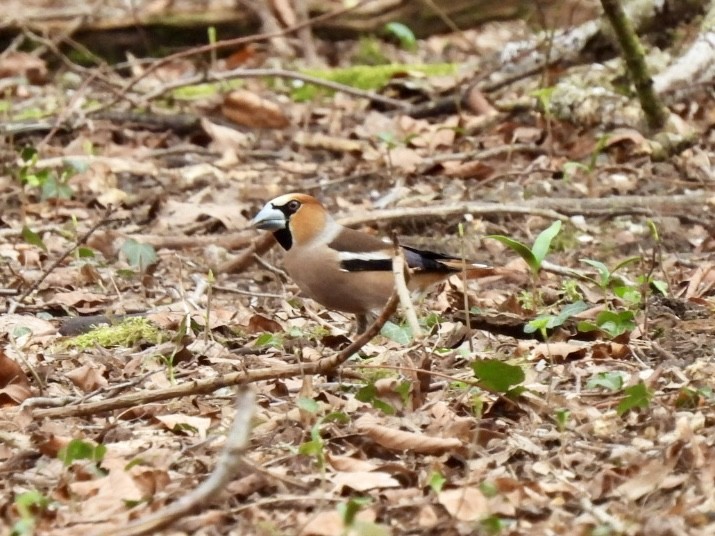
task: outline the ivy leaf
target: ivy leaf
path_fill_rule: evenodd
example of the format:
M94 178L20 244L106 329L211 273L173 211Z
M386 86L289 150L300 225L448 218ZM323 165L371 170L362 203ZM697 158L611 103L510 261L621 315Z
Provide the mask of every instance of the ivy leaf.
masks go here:
M75 460L88 460L98 462L103 459L108 448L102 444L97 444L79 439L73 439L64 447L59 450L57 457L62 461L65 466L70 466Z
M402 345L409 345L412 341L412 334L410 328L407 326L401 326L392 322L388 321L383 326L380 333L385 337L393 341Z
M612 391L617 391L621 389L623 385L623 377L621 373L617 372L600 372L587 381L586 388L589 389L593 389L598 387L602 387Z
M22 237L28 244L36 246L47 252L47 248L40 236L36 233L26 226L23 226L21 233Z
M471 365L475 375L486 388L496 392L504 393L508 392L511 388L523 382L525 378L525 374L521 367L505 363L495 359L482 360L474 361Z
M131 266L137 268L143 272L150 266L157 262L157 257L155 249L150 245L140 243L131 238L126 241L122 247L122 251L126 256Z
M646 386L643 382L639 382L638 384L627 388L623 392L627 395L618 405L616 409L618 415L622 416L629 411L636 408L644 409L648 409L653 394Z

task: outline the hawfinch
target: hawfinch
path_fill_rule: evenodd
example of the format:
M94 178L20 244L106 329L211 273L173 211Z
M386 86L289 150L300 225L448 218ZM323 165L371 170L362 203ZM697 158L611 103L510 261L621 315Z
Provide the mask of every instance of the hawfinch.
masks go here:
M310 195L295 193L280 196L267 203L252 220L252 225L259 229L272 231L277 241L286 251L284 261L285 269L304 294L328 308L357 315L359 333L367 329L367 317L379 313L388 300L394 288L394 276L392 270L393 245L371 235L342 226L334 220L320 202ZM461 271L463 264L459 258L403 246L402 250L410 272L408 287L412 290L424 290L431 285ZM490 270L485 265L467 264L470 270Z

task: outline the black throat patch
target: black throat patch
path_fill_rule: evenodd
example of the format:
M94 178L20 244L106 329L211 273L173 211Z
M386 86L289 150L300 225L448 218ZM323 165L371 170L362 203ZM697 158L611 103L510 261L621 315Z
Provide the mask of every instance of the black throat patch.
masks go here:
M292 247L292 236L288 228L283 228L273 232L274 236L280 245L287 251Z

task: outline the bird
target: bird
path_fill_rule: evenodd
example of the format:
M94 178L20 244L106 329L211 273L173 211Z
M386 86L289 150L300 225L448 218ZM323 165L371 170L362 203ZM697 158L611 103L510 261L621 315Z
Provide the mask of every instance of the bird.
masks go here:
M284 266L287 273L305 295L327 308L356 315L358 335L368 328L368 320L380 312L389 299L394 289L394 276L392 270L393 244L367 233L348 228L338 223L315 197L302 193L289 193L277 197L266 203L250 222L254 228L272 232L276 240L285 251ZM412 291L422 291L464 269L465 263L461 258L407 246L399 245L409 270L408 288ZM468 262L465 267L481 276L490 273L490 266Z

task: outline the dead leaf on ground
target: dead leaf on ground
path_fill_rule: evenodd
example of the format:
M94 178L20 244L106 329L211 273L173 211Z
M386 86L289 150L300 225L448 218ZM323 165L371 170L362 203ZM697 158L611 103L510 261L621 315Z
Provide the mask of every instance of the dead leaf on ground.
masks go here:
M281 129L286 127L291 123L284 111L285 107L262 97L248 90L235 90L225 96L222 108L223 115L235 123L250 128L262 128Z
M378 420L374 416L364 415L355 422L356 429L367 436L380 445L388 449L402 451L408 450L416 453L427 454L439 454L459 449L463 445L460 440L453 438L445 438L435 437L399 430L386 426L378 424Z

